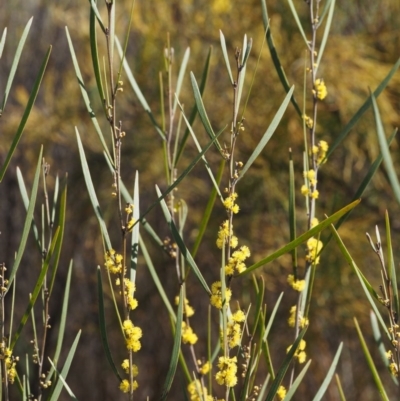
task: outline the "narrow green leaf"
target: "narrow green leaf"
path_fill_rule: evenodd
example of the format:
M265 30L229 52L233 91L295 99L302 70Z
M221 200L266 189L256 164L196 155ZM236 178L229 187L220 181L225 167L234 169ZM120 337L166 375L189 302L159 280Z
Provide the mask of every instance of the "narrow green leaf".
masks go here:
M189 165L182 173L173 183L154 203L149 206L145 212L141 214L139 221L142 221L145 216L157 205L159 204L161 200L165 198L174 188L178 186L183 179L187 176L202 157L209 149L223 131L222 129L211 142L209 142L204 148L202 152L197 155Z
M248 42L247 39L247 35L244 35L243 44L243 49L241 49L245 52L243 53L240 68L240 72L238 76L237 89L237 96L235 100L235 115L238 115L238 112L242 95L245 79L247 67L246 63L252 46L252 40L251 38Z
M179 71L176 87L173 108L173 112L175 115L177 105L177 101L179 98L183 82L184 77L186 72L187 66L189 60L190 54L190 48L187 48L184 55Z
M203 96L208 76L210 65L212 51L212 47L210 47L203 70L200 84L199 88L201 96ZM189 130L190 129L186 128L185 132L179 144L179 148L175 160L175 165L177 165L185 147L186 142L189 135ZM192 107L192 112L190 113L189 122L192 127L194 122L197 115L197 109L196 104Z
M288 391L283 401L290 401L295 393L298 387L302 381L311 363L311 360L309 360L300 372L296 378L296 379L288 390Z
M204 106L200 91L195 78L191 71L190 76L193 90L196 104L199 115L205 129L209 137L214 141L216 138L216 136L213 130L205 109ZM218 141L216 140L215 145L220 153L222 154L222 149Z
M180 287L179 303L178 307L173 346L171 358L168 371L166 377L161 398L161 401L163 401L167 399L176 371L177 365L179 360L179 356L181 345L182 329L183 311L184 299L183 286Z
M266 0L261 0L262 11L262 15L264 26L264 30L266 34L267 42L271 57L279 78L287 94L290 91L291 87L285 74L283 66L282 66L274 43L269 23L269 17L267 11ZM302 117L302 113L300 108L298 104L293 95L291 98L291 101L301 119Z
M264 399L266 390L267 388L268 382L269 384L270 375L268 374L265 379L262 385L259 393L257 399L257 401L262 401Z
M139 243L142 250L144 259L155 284L164 303L173 321L176 321L176 316L174 311L165 292L163 285L161 282L151 259L151 257L147 250L147 248L141 236L139 236Z
M370 167L366 175L362 181L355 194L352 201L362 198L362 195L378 169L383 159L382 154L383 153L379 153L378 157L376 159ZM350 215L352 211L350 211L339 219L335 226L337 231L341 225L345 222ZM397 129L395 129L389 138L387 142L388 146L391 144L397 132ZM325 246L329 241L329 240L325 242Z
M90 0L91 4L90 15L90 41L91 55L94 73L96 81L96 85L98 90L101 102L103 106L104 113L106 113L106 100L101 77L100 66L98 55L97 37L96 28L96 13L93 6L97 8L93 1L94 0Z
M341 384L340 379L338 374L335 374L336 383L338 388L340 399L340 401L346 401L346 398Z
M16 331L10 344L10 349L12 350L17 342L24 327L28 319L32 309L36 301L39 294L41 293L42 289L43 282L46 276L53 254L59 232L58 228L55 233L51 242L50 248L43 264L38 278L33 291L32 292L28 305L24 314L21 319L18 327Z
M272 136L280 122L287 107L289 103L291 97L294 90L294 85L288 93L285 98L274 117L271 123L264 134L248 160L240 172L238 180L240 180L244 175L259 155L262 151Z
M53 290L60 258L64 236L65 227L66 221L66 216L67 194L67 183L65 179L65 183L63 191L61 195L59 208L58 221L58 225L60 233L57 239L57 242L55 246L51 275L48 288L49 292L49 295L51 295Z
M101 29L105 35L106 32L106 29L102 21L102 19L97 7L96 2L95 0L89 0L91 8L91 10L95 15L97 19Z
M294 354L296 351L300 342L304 336L307 329L307 327L301 331L293 344L287 354L275 378L272 383L269 391L265 400L266 401L273 401L279 387L280 386L288 368L292 361Z
M57 366L62 347L65 331L67 315L70 290L71 279L72 273L73 262L71 259L69 266L67 275L67 279L65 284L65 288L61 314L59 331L58 332L56 348L54 355L53 360L55 367ZM53 367L47 375L46 380L50 380L54 372L54 368Z
M273 323L280 304L283 297L283 292L282 292L276 302L269 319L268 322L267 326L264 332L263 339L262 337L263 342L266 342L271 328Z
M327 14L330 10L330 7L332 0L328 0L324 2L323 9L321 14L319 18L319 25L321 25Z
M313 401L320 401L325 393L330 383L335 371L336 367L338 363L339 359L343 346L343 342L341 342L336 353L331 365L317 393L313 399Z
M391 237L391 233L389 216L388 211L385 212L386 234L387 249L388 259L388 273L391 285L391 288L393 292L394 308L396 315L400 317L399 302L399 298L397 282L396 272L394 260L392 242Z
M3 165L0 171L0 182L2 181L11 159L21 137L25 127L27 121L36 99L46 68L50 55L52 47L50 46L48 50L42 63L41 67L37 76L32 90L26 107L19 125L13 139L13 141L10 147Z
M288 0L289 5L293 15L295 21L298 27L300 33L304 40L306 47L309 48L309 41L308 41L303 28L301 24L299 16L296 10L292 0Z
M376 125L377 133L384 164L386 169L391 186L397 201L400 203L400 185L393 163L387 144L386 138L384 130L379 111L376 100L374 95L371 96Z
M116 6L114 1L108 1L110 2L105 2L108 13L108 54L111 71L113 70L114 62L114 56L115 36L116 38L115 31L115 12ZM116 88L110 88L113 92Z
M332 223L340 218L340 217L359 204L360 200L358 200L353 202L348 205L324 220L314 227L308 231L267 257L262 259L258 262L249 267L243 272L238 276L243 276L264 265L276 259L283 254L291 252L292 249L298 246L310 238L316 235Z
M257 289L256 292L256 309L254 315L254 321L253 328L252 337L253 339L256 334L257 328L259 320L262 319L263 307L264 302L265 286L264 279L263 281L262 276L260 279L261 283L260 287L262 287ZM254 277L253 278L255 282L255 286L257 283Z
M51 359L49 357L49 361L52 367L52 370L55 370L57 373L59 380L61 380L62 383L69 395L73 400L77 400L76 396L75 396L70 387L69 387L61 373L59 372L58 371L55 366Z
M347 135L356 124L362 116L368 109L372 103L372 97L368 97L368 98L360 108L354 115L338 135L335 135L335 140L330 146L325 159L328 159L333 152L345 138ZM374 92L373 91L373 95L376 99L386 87L391 79L394 75L400 66L400 57L392 68L388 74L378 86Z
M375 342L377 346L382 360L387 369L389 369L389 360L387 357L383 339L379 328L379 324L375 314L373 311L370 311L370 316L372 331L374 338ZM392 375L391 375L396 384L398 384L398 380Z
M197 148L200 154L202 154L203 153L201 147L197 139L195 134L192 129L184 113L183 107L182 106L177 98L175 98L181 110L182 115L194 141ZM221 193L220 192L219 187L216 181L208 162L207 161L205 155L203 154L202 157L204 164L212 182L214 187L218 193L218 194L220 198L223 202L223 198Z
M226 45L225 38L221 30L220 31L220 38L221 46L224 58L228 72L231 84L233 85L234 83L234 81L230 64L228 54Z
M5 27L3 31L2 38L1 36L0 43L0 59L1 59L5 44L5 42L7 34L7 27Z
M169 211L166 203L163 198L160 203L166 220L171 230L172 235L182 255L190 266L201 284L209 296L211 292L205 280L195 262L189 251L186 247L173 221ZM156 185L156 192L160 199L161 193L158 187Z
M26 211L28 211L29 203L29 198L25 184L21 171L19 167L17 167L17 179L20 192L24 205ZM43 252L42 251L41 243L37 226L33 218L32 223L32 227L33 233L35 238L39 253Z
M79 133L77 128L75 128L76 132L80 158L81 159L82 169L84 176L90 199L95 213L98 220L101 232L108 250L112 248L111 242L108 233L107 227L102 216L100 207L93 184L90 173L85 154Z
M337 0L330 0L330 5L328 17L325 27L324 32L318 52L318 54L316 64L316 71L319 68L324 50L328 39L329 33L330 28L332 23L334 10L335 6L335 1ZM321 21L321 19L319 23L320 25Z
M0 107L0 116L4 111L10 91L20 59L24 45L26 41L28 34L32 24L33 17L31 17L25 27L18 45L11 67L10 73L7 82L3 100ZM1 48L0 55L2 52L2 48L4 47L3 38L5 39L5 33L3 33Z
M68 375L73 358L75 354L78 343L80 338L81 333L81 329L75 338L75 339L69 351L65 362L60 374L60 377L63 377L65 381ZM49 399L49 401L57 401L60 395L61 391L63 387L63 381L59 380L58 380L51 395Z
M289 158L290 156L289 165L289 221L290 237L290 241L295 240L296 236L296 218L295 195L295 186L294 169L291 149L290 148ZM292 265L294 277L297 277L297 248L294 248L291 253L292 259Z
M33 183L31 197L29 202L29 206L27 210L27 214L25 219L24 226L22 234L17 252L10 274L8 281L7 290L8 291L13 281L15 275L19 267L25 248L28 236L30 229L32 223L34 210L36 202L41 168L42 159L43 147L41 147L38 160Z
M372 375L381 397L384 401L389 401L389 399L387 395L383 384L381 380L370 353L356 318L354 318L354 320L356 328L360 341L362 348Z
M341 239L335 228L331 224L331 230L341 251L343 255L358 277L364 291L369 301L371 306L375 313L378 318L381 325L389 339L391 338L383 318L376 305L373 298L378 301L379 297L371 285L359 269L355 263Z
M193 246L192 253L193 257L197 256L196 255L209 222L217 196L219 192L215 186L213 186L211 193L206 206L205 210L202 214L202 218L200 223L198 227L198 233L195 242ZM227 162L223 158L220 163L219 169L217 175L216 182L218 186L220 185L224 171L225 163Z
M101 338L106 357L109 364L113 372L118 379L122 382L122 378L118 371L113 359L110 348L107 335L107 329L105 317L105 311L103 293L103 287L100 266L98 266L97 271L97 289L98 297L99 319L99 325Z
M134 284L136 280L137 267L137 263L139 251L139 224L137 224L132 228L131 247L131 260L130 267L131 265L130 274L130 279ZM139 200L139 174L137 170L136 172L134 185L133 202L133 216L134 221L138 221L140 213Z
M66 26L66 34L70 52L75 72L84 102L97 134L102 145L104 151L112 164L113 164L112 160L113 160L110 154L102 132L94 111L92 108L88 93L84 83L83 77L82 77L78 62L69 32Z
M146 100L135 79L127 61L125 57L123 60L123 67L129 82L132 88L140 103L148 115L153 125L160 136L165 142L166 139L165 134L162 129L157 122L153 114L149 105ZM117 50L121 59L122 59L123 54L121 46L117 38L115 38L116 42Z

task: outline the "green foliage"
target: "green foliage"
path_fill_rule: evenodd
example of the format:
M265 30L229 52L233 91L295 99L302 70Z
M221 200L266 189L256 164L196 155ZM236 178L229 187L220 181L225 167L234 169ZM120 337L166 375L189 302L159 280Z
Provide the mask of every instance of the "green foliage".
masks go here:
M69 10L64 50L58 42L49 47L33 76L30 96L17 83L24 48L34 21L29 20L9 64L0 114L5 133L0 181L4 196L27 147L21 139L23 131L31 131L23 139L33 145L16 175L25 215L18 220L22 229L14 253L0 265L1 399L60 400L63 389L71 399L110 398L133 399L144 398L210 400L289 400L296 397L318 401L336 392L342 401L351 390L348 380L342 387L339 361L349 335L331 336L324 343L325 322L333 319L343 332L352 316L370 375L368 386L387 401L397 391L400 362L398 317L400 308L394 248L388 212L384 241L376 228L376 241L366 234L379 263L380 287L357 252L360 242L354 229L364 217L365 205L377 208L380 221L382 209L400 202L396 152L391 152L397 129L387 138L388 126L399 121L391 96L397 95L399 59L379 63L364 49L355 61L357 47L368 39L339 41L335 21L347 6L334 1L297 3L270 1L236 3L214 0L205 8L191 0L176 2L90 2L85 14ZM64 147L62 130L75 133L76 142L68 148L72 180L67 192L67 181L51 176L46 155ZM94 362L102 374L84 390L78 371L90 352L77 349L82 339L87 347L102 345L102 358ZM71 56L72 63L62 73L75 78L59 92L48 87L57 80L51 62L52 47ZM371 328L378 350L364 337L365 305L352 300L354 281L358 280L371 309ZM72 308L90 323L90 309L95 310L99 327L85 326L81 338L77 313L66 314ZM373 68L380 80L364 80L363 85L377 88L370 94L356 86ZM95 307L76 289L84 282L95 295ZM57 335L51 337L50 312L54 306L59 325ZM15 355L25 353L31 336L31 347L24 367ZM68 116L69 99L82 111L79 115ZM0 58L6 51L7 28L0 38ZM155 32L169 31L162 50ZM334 291L337 316L326 305ZM341 289L345 280L352 280L352 291ZM53 115L44 107L52 95ZM333 70L344 65L348 68L342 76ZM342 255L350 268L339 270ZM28 281L25 261L32 259ZM358 129L364 135L361 142L353 135ZM271 60L263 60L265 43ZM60 12L57 4L51 4L48 10ZM77 222L72 235L67 225ZM44 139L38 152L38 137Z

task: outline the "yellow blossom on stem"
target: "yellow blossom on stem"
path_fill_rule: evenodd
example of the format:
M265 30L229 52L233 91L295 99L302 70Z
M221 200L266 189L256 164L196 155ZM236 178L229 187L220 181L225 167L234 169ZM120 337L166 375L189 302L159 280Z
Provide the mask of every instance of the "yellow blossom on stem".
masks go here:
M244 264L244 260L248 257L250 256L250 251L248 247L246 246L242 246L239 250L235 251L230 258L229 257L228 263L225 267L225 274L228 275L233 275L235 270L239 273L241 273L246 270L246 265Z
M288 325L291 327L295 327L296 321L296 316L297 306L295 305L291 307L289 316L288 321ZM299 327L302 328L303 328L309 325L309 319L305 317L302 317L300 313L298 317L299 321Z
M190 383L189 384L187 388L190 396L191 401L213 401L213 397L209 395L206 387L202 385L200 380L196 379Z
M226 287L225 293L225 297L224 301L222 298L221 287L221 283L222 282L218 281L212 284L211 289L211 295L210 299L211 305L212 305L218 309L222 309L223 303L229 303L230 299L231 299L232 293L230 289Z
M129 374L130 368L129 364L129 360L128 359L124 359L124 360L121 365L121 366L125 372L125 373ZM138 374L138 369L137 365L133 364L132 367L132 373L133 377L136 377Z
M305 258L308 261L315 264L318 264L320 259L319 254L323 246L322 242L313 237L312 237L307 241L307 245L308 253Z
M224 385L228 387L234 387L237 383L237 358L235 357L231 358L227 357L219 357L218 366L219 370L216 375L216 380L219 385Z
M194 345L198 340L198 336L195 334L190 326L185 323L187 322L182 322L182 340L184 344L189 344Z
M125 336L127 349L136 352L141 348L140 338L142 337L142 331L140 327L134 326L134 325L130 319L128 319L123 322L123 328Z
M304 114L303 117L304 120L307 127L307 128L312 129L314 124L314 122L312 118Z
M236 214L239 212L239 207L235 202L238 196L238 194L234 192L235 193L230 194L223 202L223 204L227 210L229 210Z
M230 242L229 244L231 248L236 248L238 244L238 240L236 236L233 235L233 228L231 224L230 229L229 228L229 222L230 221L226 220L221 225L218 232L218 237L216 242L217 248L222 249L224 245L228 243L230 237Z
M210 362L211 361L207 361L207 362L203 364L204 365L199 368L199 373L203 375L206 375L210 370L212 366Z
M299 292L303 291L303 290L305 286L305 280L295 280L294 275L288 275L288 279L287 280L290 286L295 290Z
M285 398L287 392L284 386L281 385L278 389L276 394L279 399L282 400Z
M301 339L299 344L294 354L294 358L298 359L298 362L301 364L305 362L306 358L306 354L304 350L305 350L306 344L305 340ZM292 345L287 348L287 353L289 352L292 347Z
M318 190L314 190L310 193L310 197L314 199L318 199L319 195L319 191Z
M121 254L116 253L114 249L110 249L105 255L105 266L110 272L111 273L116 274L122 272L122 262L123 258Z
M124 379L125 380L122 380L119 387L122 392L127 393L130 391L130 385L128 380ZM138 388L138 384L137 381L135 381L132 383L132 387L134 391L135 390Z
M323 79L316 79L314 84L314 88L313 93L318 99L323 100L327 95L327 89Z
M195 311L192 306L189 305L189 302L187 298L185 298L184 303L184 311L183 313L188 317L190 317L194 315ZM175 299L175 305L178 305L179 303L179 296L176 296Z
M310 191L307 185L302 185L301 190L302 195L307 196L310 194Z

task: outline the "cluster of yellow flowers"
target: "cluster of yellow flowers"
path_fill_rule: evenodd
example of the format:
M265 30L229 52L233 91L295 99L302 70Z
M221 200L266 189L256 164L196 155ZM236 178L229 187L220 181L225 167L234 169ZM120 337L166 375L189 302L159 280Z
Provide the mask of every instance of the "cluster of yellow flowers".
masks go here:
M319 254L323 246L323 243L319 240L313 237L311 237L307 242L307 246L308 254L306 255L306 259L307 261L316 265L319 264L320 257Z
M225 289L225 295L224 299L222 298L221 281L217 281L212 284L211 289L211 295L210 299L211 305L212 305L218 309L222 309L223 304L228 303L230 301L232 294L231 290L228 288Z
M306 184L304 184L301 188L301 193L305 196L309 196L312 198L317 199L319 195L319 191L316 188L317 180L315 171L312 169L303 172L303 175L306 180Z
M229 222L230 221L226 220L221 225L218 232L218 237L216 242L217 248L222 249L224 245L228 243L228 240L231 248L236 248L238 244L238 239L237 237L233 235L233 228L232 224L229 228Z
M135 352L139 351L141 347L140 339L142 336L142 331L140 327L136 326L134 326L133 322L129 319L128 319L123 322L123 328L125 336L127 349L132 351Z
M236 377L237 369L237 359L235 355L232 359L226 356L220 356L218 359L218 366L219 370L215 376L218 384L227 386L228 387L232 387L236 386L237 382L237 375Z
M122 392L127 393L130 391L130 385L128 380L125 379L120 383L120 387L119 387ZM129 374L130 370L130 366L129 361L128 359L125 359L122 363L121 365L125 373ZM132 367L132 374L135 378L138 374L138 368L137 366L133 364ZM136 380L132 382L132 389L135 390L138 388L138 384Z
M16 367L16 362L20 359L17 357L13 357L12 352L9 348L5 348L3 352L4 354L5 363L7 371L7 376L8 380L12 385L14 382L15 378L17 374Z
M194 333L192 329L186 322L182 322L182 340L184 344L189 344L194 345L198 340L198 336Z
M287 280L289 285L295 290L299 292L303 291L305 286L305 280L295 280L294 275L290 275L292 274L288 275L288 279Z
M231 194L223 201L223 204L227 210L229 210L236 214L239 212L239 206L235 202L238 196L239 195L235 192Z
M125 211L127 215L127 220L126 231L129 232L131 231L134 225L135 221L133 218L132 213L133 215L133 205L129 203L128 203L125 208Z
M394 360L393 352L390 350L386 352L386 356L389 361L390 361L389 368L390 372L393 376L397 377L399 373L399 368L397 364Z
M314 96L321 100L325 99L325 98L327 95L328 94L326 86L323 79L316 79L315 82L313 92Z
M135 284L128 278L124 278L124 295L126 299L127 305L129 309L129 310L133 310L137 308L138 304L137 300L133 295L136 289ZM121 282L119 278L116 281L116 285L119 286Z
M208 392L206 387L202 385L201 381L198 378L190 383L189 384L187 388L190 396L190 400L193 401L212 401L215 399L210 395L208 395Z
M306 358L306 352L304 351L306 347L306 344L305 340L301 339L299 344L294 354L294 358L297 358L299 363L301 364L305 362ZM287 348L287 353L289 352L292 347L292 345Z
M239 250L235 251L230 258L229 257L228 263L225 267L225 274L229 276L233 275L235 270L239 273L241 273L246 270L246 266L244 262L244 260L250 256L250 251L248 247L246 246L241 246Z
M123 268L122 265L123 257L122 255L117 253L114 249L111 249L105 253L105 267L113 274L121 273Z
M290 310L290 314L288 319L288 323L290 327L295 327L296 321L296 316L297 306L295 305L293 306L292 306ZM302 328L303 328L309 325L309 319L305 317L304 317L299 314L298 318L299 320L299 327Z
M279 399L279 400L283 400L285 397L287 392L285 387L281 385L278 389L276 394Z
M229 348L231 349L241 344L242 330L240 323L245 322L245 315L242 310L238 310L238 311L231 315L228 320L227 329L227 337ZM223 334L221 331L221 336Z
M235 357L230 358L222 356L223 357L219 357L219 361L217 367L218 365L219 370L216 375L216 380L218 384L227 386L228 387L234 387L237 383L237 358Z
M190 307L189 300L186 298L185 297L184 304L184 312L183 312L188 318L194 315L195 311L191 305ZM179 296L176 296L175 299L175 305L178 305L179 303Z
M326 155L329 148L328 144L326 141L322 140L320 140L317 145L313 146L312 151L313 154L317 156L317 165L320 165L326 162Z
M304 120L307 127L307 128L312 129L314 124L314 123L313 119L305 114L302 116Z

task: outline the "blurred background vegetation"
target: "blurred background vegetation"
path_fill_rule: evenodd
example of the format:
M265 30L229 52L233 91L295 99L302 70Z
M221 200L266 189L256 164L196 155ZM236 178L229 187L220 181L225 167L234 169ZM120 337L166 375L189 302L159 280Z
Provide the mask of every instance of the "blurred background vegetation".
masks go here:
M68 381L79 400L124 399L104 357L98 329L96 283L96 266L103 263L103 249L96 220L88 198L78 158L74 127L78 127L86 150L89 164L109 227L116 218L110 195L113 180L103 158L95 132L82 100L69 53L64 27L68 26L88 91L98 100L90 58L88 17L90 3L83 1L8 0L0 3L0 28L8 27L8 39L0 66L0 84L2 89L20 36L28 19L34 15L33 24L13 86L7 114L0 119L0 159L2 163L22 113L44 54L52 44L53 50L38 99L3 185L7 190L0 203L0 252L2 261L11 261L18 244L24 212L16 181L15 168L19 166L29 183L42 143L46 160L51 166L50 176L69 174L68 221L63 254L65 275L70 258L74 259L74 273L67 333L71 334L70 343L78 328L84 330ZM208 52L212 46L211 71L203 100L214 127L219 129L230 122L232 99L231 89L219 44L219 28L224 32L232 62L235 48L241 47L244 33L254 40L247 75L249 85L260 50L261 60L245 115L246 129L238 145L240 156L245 162L285 96L265 45L261 50L264 32L259 0L240 2L225 0L190 0L152 1L136 0L127 58L137 81L156 116L160 117L159 71L163 71L163 52L169 33L176 60L180 61L187 46L191 51L189 68L199 80ZM320 69L328 89L328 97L319 108L318 137L330 143L386 75L400 55L400 3L396 0L337 2L331 34ZM341 340L345 346L338 369L348 400L376 400L377 396L354 329L353 316L357 318L370 341L369 307L357 280L332 241L325 250L318 268L311 312L311 325L306 335L308 354L314 361L295 399L309 399L318 387ZM288 243L288 164L290 147L295 161L297 188L302 184L303 123L290 105L282 122L248 177L238 187L241 212L235 220L238 237L251 248L253 262ZM348 204L379 151L372 110L369 110L319 172L318 218ZM168 366L172 339L168 319L163 306L146 267L141 262L137 280L139 306L134 319L143 329L142 349L136 356L140 370L138 399L158 398ZM123 150L124 182L132 187L135 170L140 172L141 205L144 209L155 200L154 184L165 185L161 140L130 88L125 84L124 99L119 108L127 134ZM373 283L379 283L379 265L365 237L365 231L373 233L376 223L383 229L384 210L390 210L394 241L400 237L399 205L395 202L385 171L382 167L373 179L362 200L340 233L358 265ZM301 100L305 58L305 49L287 3L279 0L267 0L272 33L289 82L296 85L297 98ZM287 325L288 309L296 300L285 281L291 268L289 256L278 260L261 271L267 287L267 303L270 311L281 291L286 292L278 320L273 328L271 352L280 359L292 337ZM190 215L185 234L187 244L192 245L211 187L203 168L198 165L176 194L188 204ZM206 234L197 262L209 282L215 281L218 273L215 239L224 211L219 205L212 215L211 229ZM400 123L400 76L398 72L378 100L387 135ZM172 300L178 290L172 261L155 245L147 241L156 267ZM21 267L20 298L30 292L40 265L40 257L32 240L32 249ZM198 325L193 319L193 325L200 338L207 307L195 295L199 288L193 283L191 302L197 311ZM117 32L122 40L126 31L131 3L119 1L117 8ZM162 238L169 235L160 210L154 209L147 218ZM244 304L254 297L247 278L235 284ZM306 219L303 198L298 194L298 233L304 232ZM187 76L181 100L189 111L194 102ZM170 399L183 399L182 382L178 374ZM197 152L190 142L181 163L182 171ZM51 325L57 328L61 300L59 305L52 301ZM395 138L391 148L394 161L399 166L399 139ZM302 0L295 4L307 27L307 8ZM110 315L110 342L117 341L118 330ZM339 400L333 383L324 399ZM218 155L209 151L208 158L215 170L219 163ZM198 121L195 127L206 144L207 139ZM21 356L32 351L28 346L15 352ZM396 261L400 261L400 252L394 248ZM376 353L376 364L383 368ZM383 374L390 386L389 374ZM92 105L100 111L101 104Z

